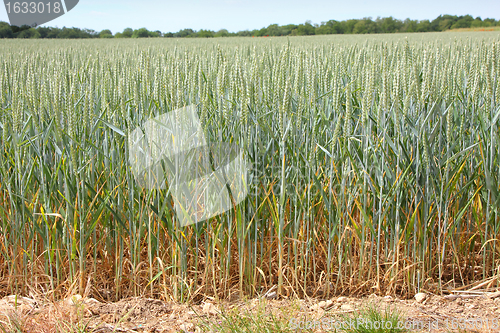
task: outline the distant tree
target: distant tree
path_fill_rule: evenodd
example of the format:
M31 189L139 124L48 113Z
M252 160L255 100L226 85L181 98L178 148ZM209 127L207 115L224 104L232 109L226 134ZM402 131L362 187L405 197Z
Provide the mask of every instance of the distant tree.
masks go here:
M353 32L355 34L364 34L368 33L366 25L366 21L364 20L360 20L354 25Z
M125 28L122 33L123 38L131 38L133 34L133 29L129 28Z
M436 30L439 31L445 31L450 29L453 23L453 21L449 19L444 19L440 21L438 26Z
M142 38L149 37L149 31L145 28L139 28L141 29L134 30L132 36L130 37L135 38Z
M484 18L483 23L485 27L495 26L496 23L494 19L485 19Z
M278 24L272 24L267 27L267 34L271 36L278 36L282 35L282 31L279 26Z
M385 33L391 33L398 32L399 30L402 26L403 25L401 21L396 20L391 16L391 17L382 18L382 19L378 18L377 21L378 24L380 29L380 32Z
M252 36L252 32L247 30L243 30L245 31L240 31L236 33L236 37L237 36L247 37Z
M23 30L17 34L17 38L25 38L36 39L40 38L40 34L36 29L32 28L24 30Z
M281 29L282 35L287 36L285 35L290 35L292 30L298 28L298 26L294 24L289 24L287 25L281 26Z
M51 29L52 28L46 27L38 27L37 30L39 32L40 36L40 38L47 38L48 35Z
M213 31L207 30L202 30L204 29L200 30L196 33L196 37L209 38L214 37L215 33ZM227 33L227 30L226 31Z
M346 34L352 34L354 29L354 27L358 20L354 19L350 19L352 20L342 21L342 25L343 33Z
M257 31L259 32L255 35L258 36L267 36L268 34L267 28L263 28Z
M216 33L211 36L213 37L229 37L231 36L227 29L222 29L216 32Z
M183 29L176 33L174 33L174 37L187 37L191 36L195 34L194 30L190 29Z
M183 29L177 32L163 33L159 30L151 31L145 28L134 30L127 28L121 32L117 32L114 37L119 38L172 37L220 37L243 36L284 36L338 34L362 34L408 32L446 31L450 29L500 26L500 21L490 18L482 19L478 17L474 18L470 15L461 16L451 15L441 15L431 21L427 20L422 21L406 19L402 21L392 17L378 18L374 21L371 17L341 21L331 20L312 25L311 20L299 25L291 24L281 26L276 23L259 29L241 31L234 33L228 32L225 28L216 32L202 29L196 32L192 29ZM28 26L16 27L0 21L0 38L110 38L114 36L108 28L100 32L89 29L40 27L34 29Z
M442 31L449 30L454 23L458 20L458 17L453 15L440 15L435 19L430 22L431 30L432 31Z
M473 28L478 27L483 27L485 26L484 23L480 17L476 17L476 19L475 19L471 22L471 26L469 26Z
M4 22L0 22L0 38L13 38L13 32L10 25L8 23Z
M380 30L378 22L375 22L369 17L358 21L354 26L353 29L353 33L356 34L367 34L378 33Z
M468 28L470 28L473 21L474 21L473 17L469 15L464 15L466 16L460 16L456 22L451 26L451 29Z
M102 30L99 34L99 38L113 38L113 34L112 33L109 29L104 29L106 30Z
M344 33L344 29L342 24L343 23L335 20L330 20L325 23L326 28L327 26L328 28L328 33L335 34L342 34ZM317 30L321 28L321 27L317 29L315 30Z
M319 27L315 29L316 31L314 32L318 35L329 34L333 34L333 31L332 26L327 23L324 22L323 21Z
M362 19L366 22L368 33L373 34L382 32L382 30L377 23L377 22L372 20L371 17L370 17ZM403 27L403 23L399 21L399 25L396 25L397 30L399 31Z
M57 28L51 28L51 29L48 35L47 34L47 38L58 38L59 34L61 33L61 29Z
M55 37L48 37L51 38L62 38L66 39L85 38L90 38L89 34L85 32L78 28L68 28L64 27L59 31L54 31L54 34L50 35L52 36L57 36Z
M17 37L18 34L23 31L31 28L31 27L27 25L23 25L19 27L17 26L11 26L11 29L14 35L14 37Z
M429 20L421 20L417 25L416 33L417 32L427 32L432 31L431 29L431 25Z
M300 35L314 35L315 33L315 28L311 23L310 21L306 21L306 23L304 24L300 24L297 29L297 34Z
M418 22L419 21L415 20L406 19L405 21L404 19L403 25L401 29L401 32L416 32L418 24Z
M91 29L83 29L81 32L83 37L81 38L94 38L98 37L98 34L95 30Z

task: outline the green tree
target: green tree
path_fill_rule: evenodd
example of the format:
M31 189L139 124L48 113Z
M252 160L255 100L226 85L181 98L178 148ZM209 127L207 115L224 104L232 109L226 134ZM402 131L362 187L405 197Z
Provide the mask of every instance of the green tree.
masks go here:
M248 37L252 36L252 32L247 30L243 30L245 31L240 31L236 33L236 36Z
M354 25L353 32L355 34L364 34L368 33L367 30L366 21L364 20L360 20Z
M141 29L134 30L132 36L130 37L135 38L142 38L149 37L149 31L145 28L139 28Z
M495 23L495 19L487 19L489 18L483 20L483 22L484 26L487 27L495 26L496 22Z
M394 33L399 31L399 30L402 26L403 25L401 21L397 20L395 20L392 16L390 17L383 18L381 19L377 19L379 27L381 32L386 33Z
M401 29L401 32L416 32L418 21L414 20L406 19L403 21L403 25Z
M445 19L441 21L440 20L438 27L438 31L445 31L450 29L453 22L449 19Z
M0 38L13 38L13 32L10 25L8 23L0 21Z
M267 36L268 34L267 28L263 28L259 30L257 36Z
M470 28L473 21L474 21L473 17L469 15L464 15L466 16L460 16L458 20L451 26L451 29L468 28Z
M37 30L40 34L40 38L57 38L61 30L57 28L45 27L38 27Z
M190 29L184 29L174 34L174 37L187 37L191 36L195 34L194 30Z
M500 26L500 21L490 18L482 19L478 17L474 18L470 15L461 16L451 15L441 15L431 21L427 20L420 21L407 19L403 21L392 18L394 17L377 18L374 22L371 17L364 18L360 20L354 19L342 21L331 20L317 24L313 24L309 21L300 25L290 24L281 26L276 23L259 29L240 31L234 34L223 29L216 32L202 29L197 32L192 29L184 29L174 33L163 33L159 30L150 31L145 28L134 30L127 28L115 34L114 38L172 37L220 37L243 36L279 36L296 35L353 34L391 33L400 32L416 32L443 31L460 28ZM89 29L40 27L36 28L36 32L29 26L16 27L0 21L0 38L110 38L114 36L109 29L98 32Z
M48 35L51 29L50 27L38 27L37 30L39 32L40 36L40 38L47 38Z
M209 30L205 30L201 29L196 33L196 37L209 38L214 37L214 32ZM216 35L215 33L216 37L219 37ZM227 33L227 30L226 31Z
M471 23L471 27L475 28L476 27L484 27L488 25L485 25L485 21L484 23L480 17L476 17L476 19L474 19Z
M354 29L355 24L359 21L355 19L350 19L352 20L342 21L342 29L344 34L352 34Z
M306 21L306 23L304 24L300 24L297 29L297 34L300 35L314 35L315 33L315 28L311 23L310 21Z
M361 20L360 20L354 25L353 29L353 33L356 34L367 34L378 33L380 29L377 22L373 22L371 18L365 18Z
M106 30L102 30L99 34L99 38L113 38L113 34L112 33L109 29L104 29Z
M32 28L24 30L18 33L17 38L25 38L36 39L40 38L40 34L36 29Z
M327 22L327 25L329 25L333 34L344 34L344 28L342 22L337 21L333 20L331 20Z
M75 28L69 28L63 27L62 29L55 34L52 34L56 36L55 38L72 39L82 38L86 37L84 33L82 33L81 29Z
M427 32L432 31L431 29L431 25L429 20L421 20L417 25L416 33L417 32Z
M131 38L133 34L133 29L129 28L125 28L122 33L123 37L126 38Z
M273 36L278 36L282 35L282 32L278 24L272 24L267 27L267 31L268 35Z
M298 26L294 24L289 24L280 27L281 33L283 36L290 35L292 30L297 28Z
M218 31L214 34L215 33L211 32L212 33L212 37L230 37L230 33L226 29L222 29Z
M314 32L318 35L328 34L332 34L333 32L333 30L331 26L324 22L323 21L319 27L315 29L316 31Z
M456 15L440 15L435 19L431 21L431 31L442 31L449 30L454 23L459 19Z

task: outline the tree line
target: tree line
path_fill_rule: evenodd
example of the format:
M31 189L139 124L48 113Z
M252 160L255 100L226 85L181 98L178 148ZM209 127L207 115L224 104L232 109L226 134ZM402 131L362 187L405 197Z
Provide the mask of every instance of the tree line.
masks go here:
M71 39L80 38L135 38L158 37L174 37L178 38L189 37L215 37L250 36L258 37L265 36L290 36L336 34L365 34L411 32L435 32L463 28L475 28L500 26L500 20L488 18L483 20L479 17L474 18L470 15L459 16L453 15L441 15L433 20L413 20L409 19L401 20L390 17L373 19L369 17L361 19L353 19L341 21L331 20L317 24L312 24L309 20L303 24L292 24L284 25L272 24L267 27L260 29L231 32L225 29L219 31L184 29L174 33L170 32L150 31L146 28L136 29L127 28L120 32L113 34L110 30L106 29L99 32L91 29L40 27L35 28L27 26L17 27L0 21L0 38L67 38Z

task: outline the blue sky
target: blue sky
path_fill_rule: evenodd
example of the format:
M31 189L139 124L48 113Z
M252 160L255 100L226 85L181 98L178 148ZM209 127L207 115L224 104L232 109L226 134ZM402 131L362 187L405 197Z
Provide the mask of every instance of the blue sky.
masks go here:
M46 24L46 26L90 28L98 31L108 28L114 33L129 27L136 29L143 27L164 32L175 32L185 28L218 30L224 28L233 31L259 29L270 24L304 23L307 19L317 24L331 19L340 20L368 17L374 18L392 16L399 19L432 19L442 14L462 15L469 14L475 17L500 19L500 0L486 0L477 2L469 0L448 0L442 1L432 0L410 1L380 0L376 1L360 0L343 1L333 0L310 0L306 1L284 0L173 0L159 1L144 0L140 1L120 0L80 0L79 4L68 13ZM0 21L8 21L5 6L0 7Z

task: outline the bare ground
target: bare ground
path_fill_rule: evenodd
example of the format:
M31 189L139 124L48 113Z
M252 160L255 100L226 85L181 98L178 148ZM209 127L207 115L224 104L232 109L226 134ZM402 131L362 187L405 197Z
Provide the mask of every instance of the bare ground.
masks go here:
M115 303L103 303L91 298L82 298L77 295L59 302L44 302L36 298L9 296L0 300L0 332L140 332L186 332L219 331L219 327L226 320L233 320L235 316L263 316L272 315L274 319L288 325L290 329L298 327L310 332L335 332L332 325L346 323L370 305L382 312L386 309L400 313L403 322L413 328L408 331L437 332L500 332L500 292L479 292L473 293L461 293L451 297L426 294L419 295L418 299L404 300L389 296L384 297L373 295L361 298L347 297L334 297L326 300L270 299L265 298L216 303L208 300L196 305L180 304L147 298L128 298Z

